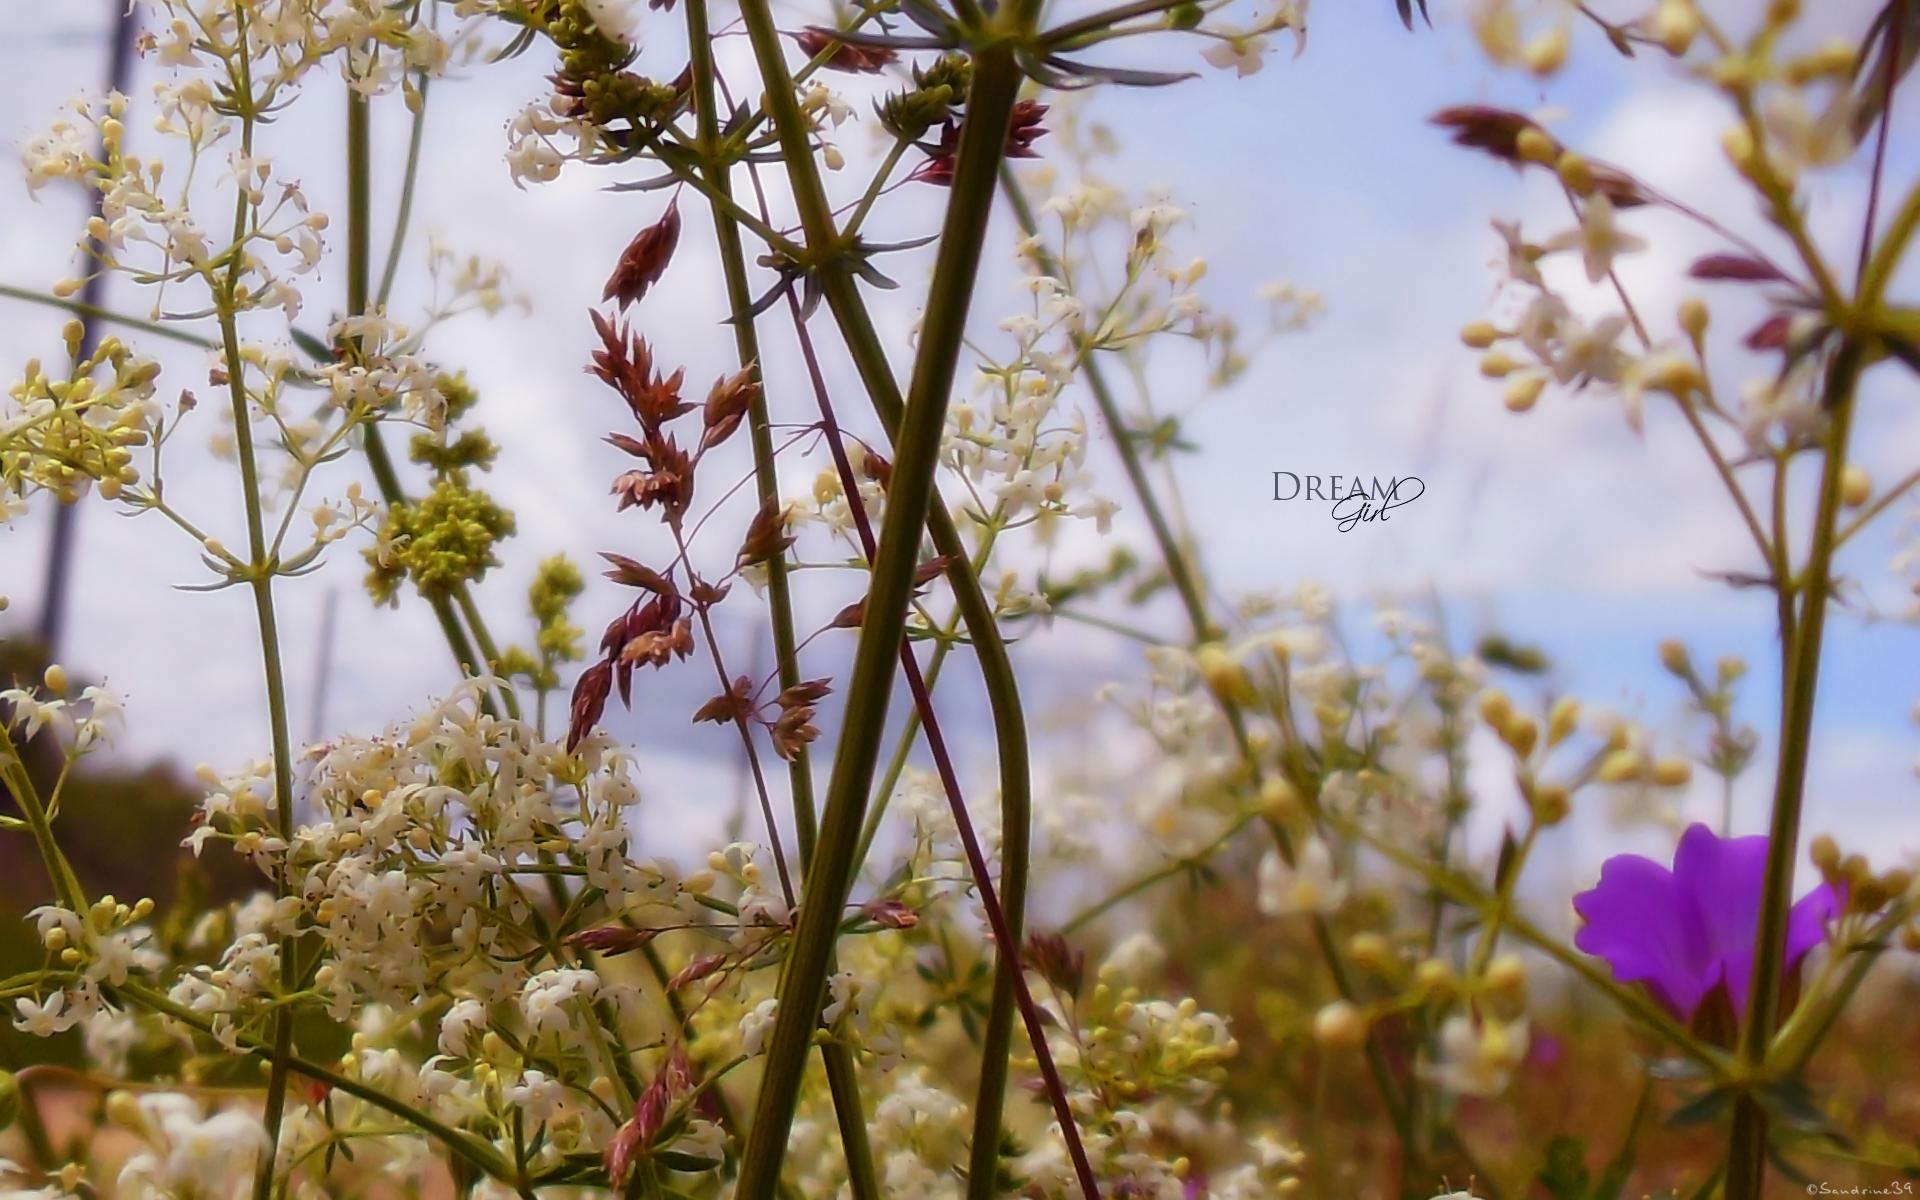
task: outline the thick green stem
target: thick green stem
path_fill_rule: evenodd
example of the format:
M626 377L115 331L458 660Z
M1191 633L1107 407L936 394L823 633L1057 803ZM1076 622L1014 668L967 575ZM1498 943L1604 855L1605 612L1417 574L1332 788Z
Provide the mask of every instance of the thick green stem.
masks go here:
M847 707L821 821L821 836L808 873L808 891L779 989L781 1001L737 1192L745 1200L769 1200L774 1191L810 1042L817 1022L843 904L856 866L852 858L873 778L933 485L948 399L990 212L995 180L1021 78L1010 44L984 50L976 57L954 180L911 387L896 443L892 484L847 696ZM748 0L742 8L792 172L813 167L806 129L794 101L778 37L764 0ZM822 195L809 197L796 187L812 253L838 248ZM816 265L829 279L845 279L845 265L832 260ZM1031 20L1021 7L1013 18Z
M932 701L933 671L923 674L910 642L902 641L899 654L915 704L893 763L872 807L875 813L883 811L916 729L925 732L1000 953L982 1046L982 1066L975 1106L968 1179L970 1200L989 1200L995 1188L1015 1010L1023 1011L1064 1130L1073 1119L1045 1046L1033 1002L1018 973L1031 845L1030 765L1024 718L1006 646L948 513L935 496L930 517L937 547L954 560L949 572L957 600L957 617L984 634L977 648L994 718L1003 790L1002 886L995 889L973 830ZM797 300L787 295L807 367L819 402L822 422L868 562L879 559L870 523L857 498L858 485ZM890 437L898 444L901 420L898 402L883 387L877 406ZM853 863L862 863L876 827L872 819L864 823ZM1084 1152L1069 1133L1069 1147L1077 1166L1085 1167ZM982 537L977 562L988 561L993 537ZM948 644L943 642L933 656L934 667L940 665ZM1083 1179L1090 1197L1094 1191L1088 1168Z
M705 0L688 0L687 9L700 147L707 157L703 166L729 300L739 361L760 386L749 406L748 421L757 493L763 504L779 502L779 484L756 325L748 313L753 304L738 221L733 216L730 170L716 160L721 145L710 34ZM829 1041L821 1048L839 1128L854 1200L879 1200L880 1191L870 1146L854 1051L844 1044ZM767 564L769 609L780 683L783 691L801 683L789 574L784 556L775 555ZM810 755L804 746L789 762L789 780L801 863L809 863L817 845L818 829Z
M1829 420L1819 500L1808 559L1799 588L1800 604L1783 685L1782 726L1766 870L1748 1010L1741 1034L1739 1061L1749 1084L1760 1082L1777 1023L1789 915L1827 605L1833 590L1832 563L1856 388L1864 357L1861 345L1852 338L1843 341L1829 365L1822 404ZM1727 1200L1758 1200L1763 1185L1768 1138L1766 1113L1757 1094L1749 1088L1736 1099L1731 1132L1726 1191Z

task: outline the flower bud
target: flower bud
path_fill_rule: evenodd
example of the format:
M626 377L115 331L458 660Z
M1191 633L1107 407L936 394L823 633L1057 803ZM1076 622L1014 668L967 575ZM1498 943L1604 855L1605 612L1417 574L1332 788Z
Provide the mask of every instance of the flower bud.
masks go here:
M1692 776L1692 768L1690 763L1681 759L1664 759L1653 763L1652 782L1658 787L1680 787L1690 783Z
M1723 148L1730 162L1743 173L1749 173L1755 164L1756 148L1754 140L1748 129L1743 125L1730 127L1723 136Z
M1430 990L1439 991L1451 988L1456 980L1452 966L1445 961L1437 958L1430 958L1421 962L1415 970L1415 980L1417 984Z
M1698 342L1703 338L1709 326L1710 316L1707 306L1699 297L1689 296L1682 301L1679 310L1679 323L1691 339Z
M1354 1003L1343 999L1332 1002L1321 1009L1314 1018L1313 1029L1315 1040L1323 1047L1330 1050L1353 1049L1365 1044L1367 1033L1366 1017Z
M1519 953L1505 952L1496 956L1488 965L1484 979L1488 987L1497 992L1517 995L1525 989L1528 977L1525 964Z
M1525 759L1531 755L1538 742L1539 725L1531 716L1515 715L1499 730L1500 736L1518 758Z
M1257 696L1245 671L1224 646L1217 642L1210 642L1198 648L1196 655L1198 670L1209 688L1223 701L1238 704L1251 703Z
M1483 695L1480 704L1480 715L1487 724L1497 730L1502 729L1513 714L1512 702L1503 692L1490 691Z
M1651 37L1676 58L1684 55L1699 32L1700 18L1691 0L1663 0L1650 18L1648 31Z
M1589 163L1584 157L1569 150L1561 155L1556 166L1557 172L1562 180L1569 188L1582 197L1591 195L1595 189L1596 184L1593 172Z
M1465 326L1460 333L1464 344L1473 349L1487 349L1500 339L1502 335L1499 329L1490 322L1478 321Z
M1526 412L1535 406L1547 382L1547 377L1541 372L1529 372L1513 377L1507 385L1502 401L1508 410L1517 413Z
M1877 913L1892 897L1883 880L1870 877L1853 883L1848 889L1847 906L1853 912L1863 914Z
M1522 159L1550 166L1555 164L1559 155L1558 148L1552 138L1539 128L1530 124L1515 138L1515 148Z
M1555 702L1550 712L1548 742L1549 746L1555 746L1572 734L1577 727L1580 713L1580 703L1572 696L1564 696Z
M1558 25L1534 38L1522 51L1522 62L1531 73L1539 77L1552 76L1564 63L1569 49L1569 34L1565 25Z
M1556 825L1570 814L1570 793L1565 787L1557 785L1546 785L1535 789L1532 798L1532 810L1538 823L1544 826Z
M1520 368L1522 364L1503 352L1493 351L1482 357L1480 367L1481 373L1488 378L1502 378Z
M1684 676L1691 672L1690 658L1685 644L1676 639L1668 639L1661 643L1659 652L1662 665L1670 672L1678 676Z
M1864 883L1873 879L1871 868L1864 856L1859 854L1850 854L1841 862L1839 870L1853 888L1857 889Z
M1828 835L1822 834L1813 839L1809 852L1812 863L1826 876L1836 873L1840 860L1840 852L1835 839Z
M1638 755L1626 750L1617 750L1607 755L1600 765L1596 776L1601 783L1615 784L1633 781L1640 776L1642 764Z
M1348 956L1358 966L1377 975L1393 964L1391 944L1382 935L1372 932L1364 932L1354 936L1348 943Z
M1299 810L1301 797L1297 789L1286 779L1277 775L1268 777L1262 784L1257 800L1263 814L1279 819L1285 819Z
M140 1136L145 1136L147 1131L146 1117L133 1094L123 1090L114 1090L107 1098L105 1109L108 1120L113 1124Z
M1843 504L1850 508L1857 508L1866 503L1872 494L1872 483L1869 474L1857 464L1848 463L1843 470L1841 484L1841 497Z
M68 690L69 681L67 674L62 666L58 664L52 664L47 667L43 675L43 681L48 691L57 697L64 697Z

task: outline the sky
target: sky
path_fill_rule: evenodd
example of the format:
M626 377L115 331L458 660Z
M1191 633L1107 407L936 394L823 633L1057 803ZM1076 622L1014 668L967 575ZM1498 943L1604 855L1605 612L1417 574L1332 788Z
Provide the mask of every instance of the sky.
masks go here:
M1232 388L1201 399L1190 360L1157 362L1153 385L1199 450L1178 463L1183 502L1223 594L1324 581L1350 606L1438 597L1460 639L1496 628L1553 656L1549 686L1672 728L1682 693L1657 665L1661 639L1686 638L1700 662L1738 653L1755 666L1743 719L1770 728L1776 657L1767 602L1704 577L1745 567L1739 524L1676 415L1655 405L1637 434L1611 399L1555 391L1524 417L1508 413L1457 334L1495 303L1496 216L1544 235L1572 224L1556 190L1450 143L1428 118L1448 104L1494 104L1547 115L1557 135L1773 246L1775 241L1716 148L1729 115L1713 95L1657 54L1624 63L1583 25L1570 67L1546 83L1489 66L1457 6L1436 0L1432 26L1403 31L1388 0L1320 0L1303 53L1279 35L1261 71L1243 79L1206 66L1190 43L1129 52L1202 75L1163 91L1096 90L1079 113L1116 131L1123 151L1097 170L1135 194L1169 194L1189 212L1173 239L1211 264L1204 288L1216 305L1258 324L1258 287L1280 279L1320 291L1328 310L1312 329L1276 340ZM489 485L519 520L481 599L503 641L528 638L523 589L541 557L656 545L633 513L616 514L605 490L621 459L599 439L616 424L618 402L580 371L593 341L584 313L629 237L658 214L660 198L603 191L612 176L571 166L556 183L516 189L503 164L506 122L542 92L551 65L539 50L435 85L409 264L421 264L427 238L504 263L532 306L436 329L430 352L480 388L483 424L506 451ZM129 717L119 754L229 766L267 751L252 614L243 594L178 591L204 580L191 544L152 518L129 519L96 502L83 511L67 665L124 693ZM1834 830L1883 865L1920 850L1919 734L1909 714L1920 689L1920 638L1909 623L1845 612L1832 625L1806 828ZM448 687L452 666L423 603L375 611L358 588L359 555L336 550L325 570L279 589L295 732L370 731ZM110 0L49 5L0 0L0 138L16 147L48 123L67 96L103 75ZM688 666L685 679L651 684L611 728L642 740L642 778L680 803L654 805L644 821L693 839L714 830L737 793L736 753L724 736L680 727L711 681ZM707 230L690 196L682 256L637 319L697 387L733 367L718 273L686 252ZM0 282L41 288L70 273L80 197L0 179ZM1062 622L1017 647L1029 690L1042 703L1069 704L1091 680L1140 676L1136 652ZM1687 262L1720 246L1676 220L1636 213L1624 222L1654 245L1622 261L1622 277L1660 336L1673 336ZM1273 473L1420 477L1426 492L1386 521L1339 533L1323 505L1273 500ZM308 85L319 114L292 114L266 136L321 211L342 211L335 79ZM1894 479L1920 451L1911 380L1883 370L1864 397L1859 446L1875 479ZM36 615L48 520L44 504L1 534L0 583L12 628ZM170 496L195 506L242 544L230 474L189 444L171 464ZM1886 617L1902 615L1912 598L1888 570L1898 512L1841 563ZM59 316L1 300L0 369L12 382L28 356L57 354ZM975 305L983 335L1022 302L1004 210ZM1862 174L1840 170L1813 183L1816 225L1835 239L1859 221ZM377 108L375 213L391 213L406 131L397 102ZM891 346L905 346L930 258L900 258L901 290L874 304ZM1101 488L1122 501L1117 536L1144 552L1151 544L1107 445L1092 453ZM316 728L312 691L326 597L338 597L328 709ZM888 230L932 232L938 199L928 187L899 194ZM320 267L301 325L317 330L342 286L337 253ZM1715 301L1717 354L1759 311L1723 287ZM1874 6L1839 0L1820 5L1815 33L1857 32ZM1594 813L1564 850L1571 868L1620 841ZM625 603L610 586L592 586L575 617L595 632ZM1741 790L1736 826L1764 828L1765 766ZM202 379L205 363L167 351L163 391ZM1891 179L1920 172L1920 140L1895 135ZM769 378L793 380L793 347L770 339ZM1084 529L1066 532L1061 559L1105 554ZM839 137L858 171L867 145L857 122ZM1719 800L1702 785L1683 811L1711 820ZM845 598L817 596L801 618L822 624ZM1482 850L1497 842L1500 805L1473 832ZM135 312L149 301L117 282L112 302ZM725 634L747 659L745 608ZM401 316L425 294L410 281L395 294ZM1896 109L1896 131L1920 119L1912 94ZM742 39L722 37L721 63L742 63ZM792 386L773 400L806 410L807 394ZM1483 779L1492 795L1503 788L1491 759Z

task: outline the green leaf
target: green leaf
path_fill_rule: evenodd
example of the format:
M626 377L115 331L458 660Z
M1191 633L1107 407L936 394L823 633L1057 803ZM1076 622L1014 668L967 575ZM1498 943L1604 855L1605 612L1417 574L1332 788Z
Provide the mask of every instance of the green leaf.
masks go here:
M1682 1128L1710 1121L1720 1116L1730 1108L1734 1094L1732 1089L1723 1087L1710 1090L1685 1103L1668 1117L1666 1124L1671 1128Z
M672 1170L689 1173L698 1173L714 1170L723 1164L723 1160L713 1159L672 1150L659 1150L653 1156L658 1162Z
M336 361L336 356L332 348L319 338L297 327L289 327L290 336L297 346L317 362L330 363Z

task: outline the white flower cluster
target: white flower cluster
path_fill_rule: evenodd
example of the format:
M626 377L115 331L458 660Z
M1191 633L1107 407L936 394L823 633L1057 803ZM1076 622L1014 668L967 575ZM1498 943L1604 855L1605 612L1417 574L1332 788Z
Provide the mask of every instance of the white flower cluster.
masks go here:
M326 364L317 372L331 392L332 402L345 412L357 414L376 413L394 404L402 405L408 418L436 433L444 430L447 418L447 401L438 384L438 374L434 367L412 352L417 346L409 340L407 327L389 319L383 311L337 320L328 331L334 342L354 347L347 358Z

